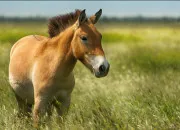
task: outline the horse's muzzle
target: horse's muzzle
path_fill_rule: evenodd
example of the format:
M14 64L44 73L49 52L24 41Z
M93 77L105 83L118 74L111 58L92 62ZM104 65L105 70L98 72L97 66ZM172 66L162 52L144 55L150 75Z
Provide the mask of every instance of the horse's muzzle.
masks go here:
M81 60L82 63L85 64L86 67L90 69L93 74L94 72L94 75L98 78L103 77L107 75L109 71L110 65L106 59L105 56L101 55L85 55L85 56L84 60Z
M103 65L105 64L100 65L98 69L95 69L93 70L96 77L99 78L104 77L108 74L110 66L109 62L107 65Z

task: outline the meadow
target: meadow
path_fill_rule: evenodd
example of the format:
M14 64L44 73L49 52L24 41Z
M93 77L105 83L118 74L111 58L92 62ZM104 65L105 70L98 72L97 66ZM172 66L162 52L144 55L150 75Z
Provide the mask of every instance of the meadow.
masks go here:
M57 120L57 113L54 111L52 118L41 127L41 129L50 129L55 130L59 129L72 130L107 129L105 130L134 129L145 130L156 129L180 129L180 28L179 24L175 25L171 24L133 24L123 23L125 24L111 23L107 24L103 23L96 26L103 35L102 44L107 58L111 65L111 66L108 76L103 78L95 78L79 61L74 70L76 83L75 88L72 94L72 101L68 114L62 118L60 124ZM16 116L17 110L17 105L15 97L10 88L8 81L8 73L9 53L12 46L18 39L26 35L34 34L47 35L47 23L10 23L0 23L0 105L0 129L5 130L17 130L21 129L26 130L32 130L32 120L28 118L21 119Z

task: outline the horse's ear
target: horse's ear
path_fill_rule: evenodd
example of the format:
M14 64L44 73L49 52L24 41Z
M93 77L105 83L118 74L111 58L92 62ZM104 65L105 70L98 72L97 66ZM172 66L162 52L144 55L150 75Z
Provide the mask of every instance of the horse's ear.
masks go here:
M78 18L78 19L77 23L78 21L77 25L78 27L83 23L85 22L87 18L86 17L85 9L82 11L81 12Z
M100 17L102 13L102 9L99 10L99 11L94 14L96 15L94 15L89 18L92 23L95 24L96 24Z

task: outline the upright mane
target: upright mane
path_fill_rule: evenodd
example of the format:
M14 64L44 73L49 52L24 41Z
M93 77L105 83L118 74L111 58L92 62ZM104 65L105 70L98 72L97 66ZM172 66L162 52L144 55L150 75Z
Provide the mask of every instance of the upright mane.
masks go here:
M81 10L76 9L75 12L68 13L63 15L56 16L49 19L48 30L49 35L51 38L56 36L64 30L69 26L75 23L75 22L80 14Z

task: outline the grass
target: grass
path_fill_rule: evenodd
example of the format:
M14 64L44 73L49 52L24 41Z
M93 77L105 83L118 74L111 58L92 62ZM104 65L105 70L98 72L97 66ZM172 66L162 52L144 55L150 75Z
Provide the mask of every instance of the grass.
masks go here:
M119 42L129 42L127 43L132 42L140 42L141 41L141 37L139 37L134 34L125 34L121 33L123 34L117 33L113 32L115 33L105 32L104 34L103 32L103 37L102 41L105 43L109 43L112 42L110 43Z
M58 123L56 119L56 113L54 112L51 120L45 123L46 125L41 127L41 129L90 129L140 129L180 129L180 78L180 55L179 51L180 47L180 31L172 26L162 27L157 27L143 26L132 27L124 25L122 29L117 26L109 25L113 27L111 28L104 29L103 25L98 27L103 34L103 47L107 57L111 65L110 71L107 77L99 79L95 78L79 61L77 64L74 71L75 73L76 85L72 95L72 101L70 109L67 115L62 118L62 123ZM45 25L39 25L29 23L28 25L18 25L15 29L13 25L7 24L0 24L1 29L4 28L9 28L5 31L0 30L0 85L0 129L11 129L15 130L24 129L32 129L32 121L29 119L20 119L16 117L17 110L17 106L15 98L10 88L8 81L8 72L9 54L10 48L15 40L24 35L33 33L42 34L46 34ZM1 37L6 37L5 40Z

